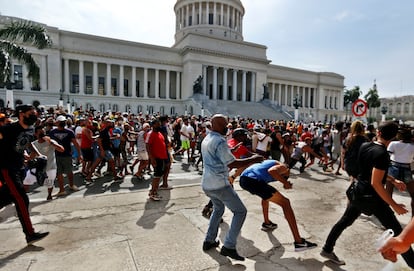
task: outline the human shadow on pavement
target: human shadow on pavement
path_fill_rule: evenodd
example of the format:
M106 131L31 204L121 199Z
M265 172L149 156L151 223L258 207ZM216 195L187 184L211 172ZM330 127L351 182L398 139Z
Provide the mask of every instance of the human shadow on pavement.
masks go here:
M4 209L0 209L0 222L2 223L6 223L6 220L11 217L15 217L15 221L19 219L17 215L16 209L13 203L12 203L2 208ZM39 215L40 213L41 212L36 212L30 211L34 208L40 205L47 203L47 201L46 200L42 202L30 202L30 199L29 201L29 214L30 216Z
M9 261L13 260L22 255L25 253L30 252L43 251L44 249L45 248L33 245L29 245L3 258L0 258L0 269L5 266L6 266Z
M171 215L175 213L169 212L169 209L173 207L175 203L168 205L170 200L170 190L163 190L159 192L161 197L161 201L154 201L148 198L144 207L144 211L141 217L137 220L136 225L141 227L145 229L153 229L156 225L158 220L166 214Z

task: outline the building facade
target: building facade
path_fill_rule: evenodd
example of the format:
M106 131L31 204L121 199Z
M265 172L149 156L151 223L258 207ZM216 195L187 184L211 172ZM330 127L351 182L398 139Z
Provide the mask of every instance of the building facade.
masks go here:
M344 118L343 98L344 76L331 72L316 72L275 65L266 56L267 46L245 41L243 37L243 18L245 11L240 0L221 0L209 1L177 0L174 9L176 20L175 44L171 47L165 47L65 31L52 26L44 25L53 41L53 47L41 50L28 47L40 67L40 86L32 86L24 65L17 62L12 67L14 77L12 95L5 85L0 85L0 107L13 106L18 103L33 103L49 106L64 105L71 111L75 108L92 109L103 112L111 111L171 114L201 114L203 110L203 103L190 98L196 93L201 94L204 100L218 100L230 103L257 103L257 106L264 106L258 102L264 99L286 111L294 111L295 101L299 101L299 113L303 120L332 121ZM19 19L0 15L0 26ZM242 115L243 107L239 107Z

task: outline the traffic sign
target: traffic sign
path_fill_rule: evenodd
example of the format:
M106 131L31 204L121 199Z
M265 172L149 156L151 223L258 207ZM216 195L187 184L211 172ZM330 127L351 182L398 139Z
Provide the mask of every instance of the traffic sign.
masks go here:
M364 100L360 99L357 99L352 105L352 112L355 116L360 117L366 114L368 108L368 104Z

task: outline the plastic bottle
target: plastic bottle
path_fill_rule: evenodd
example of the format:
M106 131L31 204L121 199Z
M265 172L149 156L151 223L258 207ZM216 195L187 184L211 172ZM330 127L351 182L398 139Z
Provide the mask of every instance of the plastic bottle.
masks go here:
M397 262L389 262L379 271L399 271L412 270L407 266L405 265L404 260L400 257L399 256ZM383 232L381 236L377 239L376 240L376 244L375 244L377 251L384 245L387 240L394 236L394 233L392 229L387 229L387 230Z

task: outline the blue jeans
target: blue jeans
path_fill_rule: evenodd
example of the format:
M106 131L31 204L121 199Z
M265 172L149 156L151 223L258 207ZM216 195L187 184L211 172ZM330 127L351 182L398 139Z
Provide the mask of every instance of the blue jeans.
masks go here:
M240 232L242 226L246 218L247 210L237 194L231 186L228 186L221 189L217 190L204 191L211 200L213 204L213 211L211 216L209 225L206 236L205 241L209 242L213 242L217 239L219 225L225 209L225 206L232 211L233 215L232 221L228 232L225 237L224 244L225 248L236 249L237 238Z

